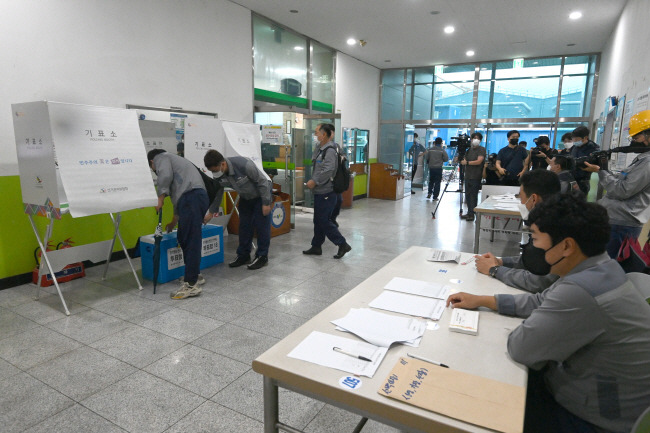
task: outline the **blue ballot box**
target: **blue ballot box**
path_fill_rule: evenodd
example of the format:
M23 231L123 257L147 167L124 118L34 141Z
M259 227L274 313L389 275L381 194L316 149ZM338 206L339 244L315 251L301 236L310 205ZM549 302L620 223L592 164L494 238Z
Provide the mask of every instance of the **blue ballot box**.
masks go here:
M160 245L160 264L158 278L158 283L165 283L172 280L178 279L184 275L184 263L183 254L177 240L177 231L164 234ZM202 229L202 239L203 239L200 268L203 269L224 262L223 241L223 227L215 225L205 225ZM154 235L148 235L140 237L140 248L143 279L153 280L153 267Z

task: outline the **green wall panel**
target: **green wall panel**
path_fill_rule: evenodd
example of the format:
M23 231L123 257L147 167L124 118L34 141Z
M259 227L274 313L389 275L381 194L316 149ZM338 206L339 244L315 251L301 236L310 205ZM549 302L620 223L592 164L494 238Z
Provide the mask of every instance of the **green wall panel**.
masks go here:
M361 175L356 175L354 178L353 195L356 196L367 194L367 187L368 175L366 174L359 174Z

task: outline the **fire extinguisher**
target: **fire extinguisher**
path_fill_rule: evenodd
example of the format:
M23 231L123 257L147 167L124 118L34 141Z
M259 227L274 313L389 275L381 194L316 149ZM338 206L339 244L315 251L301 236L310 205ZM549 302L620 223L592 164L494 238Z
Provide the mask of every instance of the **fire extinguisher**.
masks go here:
M60 271L55 273L58 282L63 283L78 278L85 277L85 269L82 262L77 263L69 264ZM33 280L34 284L38 284L38 270L40 262L39 260L41 255L40 248L37 248L34 252L37 265L33 272ZM50 274L44 274L41 277L40 287L50 286L54 283ZM56 249L70 248L74 242L69 237L63 241L57 244ZM46 251L52 251L52 249L49 241Z

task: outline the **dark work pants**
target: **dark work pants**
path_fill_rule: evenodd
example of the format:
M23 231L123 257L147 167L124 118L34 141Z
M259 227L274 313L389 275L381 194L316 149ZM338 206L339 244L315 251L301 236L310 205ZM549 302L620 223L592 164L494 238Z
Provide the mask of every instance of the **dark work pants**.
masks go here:
M478 203L478 195L481 184L481 179L471 179L467 178L465 181L465 195L467 207L467 215L474 215L474 209Z
M581 191L585 194L585 198L587 197L588 193L590 190L590 178L586 178L586 179L577 180L577 183Z
M415 174L417 170L418 165L416 164L418 163L414 163L413 165L412 172L412 182L413 182Z
M238 204L239 216L239 245L237 251L237 256L246 256L250 255L252 248L252 242L254 234L257 233L258 245L256 256L267 256L270 244L271 218L271 214L264 216L262 210L262 201L259 197L255 199L249 200L241 198Z
M339 214L340 214L340 210L342 205L343 197L342 199L342 194L336 194L336 204L332 212L331 219L330 217L331 221L336 222L336 220Z
M623 242L626 237L630 237L636 239L640 236L643 227L638 227L617 225L611 224L610 239L607 245L607 253L612 259L616 259L618 255L619 250Z
M336 204L336 193L331 192L324 194L314 194L314 215L313 219L314 225L314 235L310 245L317 247L321 247L324 242L326 237L337 246L343 245L346 241L337 228L331 220L331 216Z
M199 188L185 192L178 201L176 205L176 212L179 216L177 238L180 246L183 252L185 267L184 281L192 285L196 283L199 274L202 249L202 229L203 219L209 207L208 196L206 190Z
M429 168L429 174L428 195L433 193L433 197L436 198L438 197L440 191L442 176L442 171L443 171L442 167L435 167L433 168Z

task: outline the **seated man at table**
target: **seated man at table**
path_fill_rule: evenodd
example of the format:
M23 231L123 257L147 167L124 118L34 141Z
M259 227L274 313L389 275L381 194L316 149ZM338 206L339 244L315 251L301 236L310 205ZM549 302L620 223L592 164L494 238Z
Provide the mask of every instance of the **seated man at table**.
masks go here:
M552 272L561 278L540 294L480 296L463 293L452 294L446 302L456 308L474 309L480 307L488 307L502 314L526 318L508 337L507 350L512 359L530 368L524 431L563 432L629 432L635 421L650 404L650 306L616 261L609 258L606 252L610 229L606 209L598 204L586 202L582 196L575 194L562 194L541 203L529 215L534 247L541 250L540 259L551 266Z
M544 275L536 275L525 268L520 256L498 258L492 252L477 256L476 267L479 272L494 277L507 285L534 293L543 291L556 281L558 277L552 274ZM529 211L538 204L560 192L560 183L558 175L548 170L537 169L524 173L520 179L520 190L519 197L521 204L522 219L526 218Z

